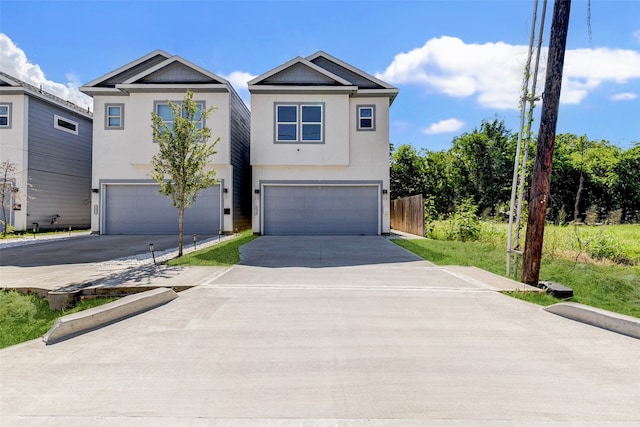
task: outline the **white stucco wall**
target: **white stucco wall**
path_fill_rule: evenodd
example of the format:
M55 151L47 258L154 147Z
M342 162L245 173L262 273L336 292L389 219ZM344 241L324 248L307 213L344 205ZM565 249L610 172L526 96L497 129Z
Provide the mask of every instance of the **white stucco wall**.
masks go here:
M150 179L151 159L157 151L157 145L152 140L151 115L155 101L181 101L184 97L184 93L160 93L134 92L126 96L94 96L93 159L92 188L99 189L101 183L117 180L140 181ZM217 107L206 122L206 126L211 128L212 134L211 142L220 137L215 147L216 153L209 167L215 169L217 178L225 181L223 186L229 190L225 195L225 207L233 209L232 202L233 198L232 173L230 162L230 119L229 94L225 92L194 92L194 100L205 102L206 108ZM117 104L124 103L124 130L105 130L105 104ZM99 193L92 193L92 232L100 232L101 197ZM232 224L225 214L225 231L232 231Z
M345 95L294 95L252 94L251 162L253 171L252 188L262 190L259 184L263 181L338 181L345 183L352 181L381 181L381 190L389 190L389 97L362 97ZM274 107L275 102L325 102L325 144L283 144L275 143L274 128L275 124ZM376 119L376 131L357 131L357 105L375 105ZM252 198L252 225L254 233L260 233L261 195L253 193ZM382 233L388 233L390 229L389 196L388 192L382 195Z
M18 193L13 193L13 198L12 203L16 203L21 204L21 210L15 210L9 209L8 213L14 217L8 222L12 222L16 230L26 230L29 225L27 222L27 190L28 178L27 174L28 166L28 134L27 130L28 120L28 97L22 94L2 94L0 97L0 103L11 103L11 128L4 128L0 129L0 162L8 161L14 163L17 171L14 175L15 180L15 184L18 189Z
M347 118L349 114L349 100L348 95L290 94L286 95L276 94L253 94L251 100L252 117L251 130L251 164L256 166L261 165L349 165L349 150L348 146L349 130L349 123ZM310 143L275 143L275 103L324 103L324 143L320 144Z

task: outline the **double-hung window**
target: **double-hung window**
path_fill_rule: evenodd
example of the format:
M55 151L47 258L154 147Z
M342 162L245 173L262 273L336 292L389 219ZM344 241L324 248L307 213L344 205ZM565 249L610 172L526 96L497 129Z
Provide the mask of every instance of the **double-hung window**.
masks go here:
M124 104L105 104L105 129L110 130L119 130L124 129Z
M357 130L375 130L375 105L358 105L357 108L358 117L358 121Z
M11 128L11 103L3 103L1 104L0 105L0 128Z
M320 103L314 104L309 104L298 103L294 104L276 104L275 108L276 124L276 133L275 138L276 142L287 143L322 143L324 139L324 104Z

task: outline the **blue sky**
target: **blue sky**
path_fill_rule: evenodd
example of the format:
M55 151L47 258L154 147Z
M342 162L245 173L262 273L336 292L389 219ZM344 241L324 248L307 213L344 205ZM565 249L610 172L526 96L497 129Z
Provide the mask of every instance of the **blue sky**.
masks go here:
M391 108L390 142L397 146L403 144L434 150L449 149L452 138L479 126L483 119L503 118L509 128L517 132L519 121L518 101L533 12L533 0L320 1L58 1L0 0L0 70L15 76L84 106L91 103L76 88L158 48L176 55L230 80L248 103L245 82L297 56L307 56L321 49L400 88L400 93ZM587 0L573 0L572 5L558 133L569 132L595 139L605 139L625 148L640 140L640 0L591 0L591 38L589 33ZM544 45L548 43L553 5L549 0ZM539 124L534 122L533 129L537 132Z

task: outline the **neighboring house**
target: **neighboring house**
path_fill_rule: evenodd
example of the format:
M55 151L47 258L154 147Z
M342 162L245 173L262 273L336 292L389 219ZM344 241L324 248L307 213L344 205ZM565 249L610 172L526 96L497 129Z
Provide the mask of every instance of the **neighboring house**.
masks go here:
M253 176L253 233L283 235L376 235L390 233L389 202L389 108L398 92L396 88L322 51L305 58L298 57L250 81L252 117L251 128L251 161Z
M0 162L8 161L16 165L17 171L10 179L11 190L8 195L12 199L7 212L10 225L14 226L16 231L32 230L35 226L41 229L89 228L90 223L92 133L92 114L87 110L0 71Z
M102 234L173 234L178 232L178 210L172 206L171 199L159 193L159 187L150 177L152 156L157 153L157 145L152 138L151 113L155 112L170 120L172 114L166 101L181 102L188 90L194 91L194 99L204 109L217 108L203 124L212 130L211 142L220 137L215 147L216 153L208 167L215 169L220 183L201 192L192 206L185 211L185 234L209 234L228 233L250 226L250 179L249 150L250 112L228 81L177 56L157 50L84 85L80 90L94 98L94 134L91 231Z

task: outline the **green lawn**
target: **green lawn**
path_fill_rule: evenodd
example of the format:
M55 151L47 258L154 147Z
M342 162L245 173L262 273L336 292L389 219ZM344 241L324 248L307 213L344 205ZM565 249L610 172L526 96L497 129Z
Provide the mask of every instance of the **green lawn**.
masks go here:
M640 266L613 265L576 262L572 260L549 257L543 257L539 279L557 282L573 289L575 294L572 301L640 318ZM444 241L428 239L412 240L402 240L398 239L393 242L438 265L452 265L475 266L500 275L505 276L505 249L490 244L475 242ZM538 297L520 293L515 296L540 304L548 304L559 301L547 296Z
M235 238L204 249L192 252L181 257L173 259L167 262L167 265L174 266L230 266L240 262L239 247L257 238L258 236L253 235L252 230L247 230L242 232Z
M80 301L74 308L61 311L54 311L50 309L47 301L34 294L27 295L12 291L0 291L0 349L43 336L51 327L57 318L104 304L115 300L118 298L103 298Z

